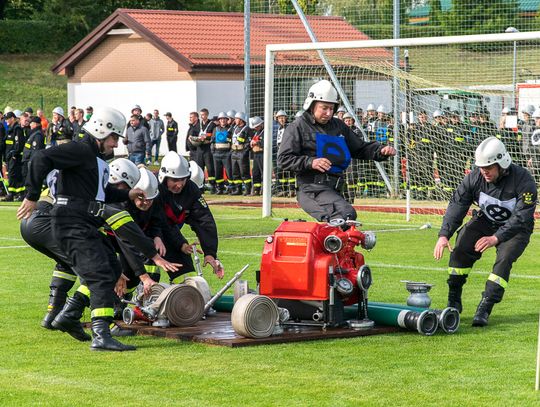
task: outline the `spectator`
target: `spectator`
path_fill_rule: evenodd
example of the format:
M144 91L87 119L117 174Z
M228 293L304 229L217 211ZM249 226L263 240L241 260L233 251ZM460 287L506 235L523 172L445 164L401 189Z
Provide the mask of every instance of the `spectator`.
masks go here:
M178 129L178 125L176 121L172 117L172 113L168 112L164 115L167 119L166 134L168 146L168 150L171 151L177 152Z
M79 141L84 135L84 134L82 130L83 125L87 122L84 119L84 113L83 109L79 109L81 108L75 110L74 115L74 119L75 119L72 123L73 141Z
M140 120L139 115L133 114L130 119L130 123L127 129L126 137L123 142L127 145L129 160L137 165L144 164L145 152L147 159L150 159L151 149L151 141L149 132L147 128L143 126Z
M150 129L150 136L152 143L152 149L155 145L154 164L159 165L159 152L162 135L165 130L164 122L159 116L159 110L155 109L149 121Z
M86 113L84 119L86 121L87 121L92 117L93 113L93 108L92 106L88 106L86 109Z
M43 132L46 132L48 128L49 124L49 122L45 116L43 112L43 110L39 109L37 111L37 118L38 116L41 120L41 127Z

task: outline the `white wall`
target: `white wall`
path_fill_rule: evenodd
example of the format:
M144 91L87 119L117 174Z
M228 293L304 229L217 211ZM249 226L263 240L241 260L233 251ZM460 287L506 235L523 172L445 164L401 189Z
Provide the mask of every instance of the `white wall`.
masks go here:
M389 110L392 106L392 81L372 80L359 80L355 82L355 109L359 107L366 111L366 107L371 103L375 105L376 109L381 103Z
M196 84L197 90L197 109L206 108L210 111L210 116L218 115L219 112L223 111L227 112L229 110L244 111L244 81L222 81L200 80Z
M109 106L118 109L126 115L126 120L130 117L132 107L136 104L140 105L143 111L143 115L147 113L153 113L154 108L159 110L162 119L166 124L165 112L171 112L179 127L178 151L185 153L185 137L188 127L189 112L200 109L197 103L197 84L193 81L155 81L151 82L118 82L96 83L68 83L68 106L76 106L84 109L88 106ZM166 139L163 137L160 148L160 153L164 154L168 151ZM116 154L126 154L127 151L123 145L117 149Z

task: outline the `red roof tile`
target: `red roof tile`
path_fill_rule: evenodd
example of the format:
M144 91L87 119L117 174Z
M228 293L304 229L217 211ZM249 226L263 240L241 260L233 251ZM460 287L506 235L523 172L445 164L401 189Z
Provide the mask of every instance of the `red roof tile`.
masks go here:
M118 9L96 29L64 55L52 69L57 72L75 64L90 51L92 44L96 44L103 40L107 31L121 23L143 36L182 65L189 71L199 68L239 68L243 67L244 37L244 13ZM264 64L266 44L301 42L311 42L298 16L294 15L252 14L251 23L251 52L252 64ZM313 29L318 40L322 42L331 41L366 40L370 38L339 17L308 16L308 20ZM365 59L391 60L392 54L382 48L348 51L349 56ZM313 58L314 52L306 53L303 57L289 53L280 55L276 60L282 63L305 64Z

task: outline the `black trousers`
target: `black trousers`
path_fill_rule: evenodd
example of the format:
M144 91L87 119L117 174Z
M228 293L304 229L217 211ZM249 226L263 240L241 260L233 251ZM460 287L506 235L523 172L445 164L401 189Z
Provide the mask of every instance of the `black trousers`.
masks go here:
M229 150L215 150L213 155L215 172L215 177L217 185L223 185L224 180L224 176L223 172L224 168L228 179L232 179L231 162L231 154Z
M253 187L261 187L262 185L263 165L264 157L263 152L254 152L253 155L253 164L252 173Z
M175 283L179 283L178 278L184 274L195 271L194 266L191 255L183 253L179 248L172 245L166 240L164 242L166 249L166 255L163 257L168 261L174 263L179 263L183 265L178 271L174 272L168 272L170 282Z
M167 136L167 138L168 150L171 151L177 152L177 143L178 137L176 136Z
M245 181L251 179L250 172L249 151L239 150L241 151L231 151L232 179L236 181Z
M121 273L121 268L114 249L108 238L97 230L102 225L102 221L84 212L65 206L56 205L51 212L53 236L58 243L62 251L66 254L74 268L84 281L90 292L90 307L92 311L92 317L96 316L111 317L115 298L114 287Z
M319 221L328 220L339 218L346 219L355 220L357 215L355 210L350 203L346 201L340 193L333 188L329 186L318 184L302 184L298 186L297 198L298 202L304 211Z
M23 176L23 164L20 158L8 160L7 164L8 174L8 192L11 194L16 194L21 193L25 191L25 180Z
M492 299L495 302L499 302L502 298L506 286L509 280L511 270L514 262L521 256L528 244L530 239L530 233L525 231L519 233L507 241L499 243L496 247L496 259L486 285L485 296ZM499 226L492 224L484 215L475 215L467 224L462 227L458 233L455 246L450 255L449 268L450 273L454 269L464 270L463 274L468 275L468 270L473 266L475 262L481 258L482 253L474 251L474 247L477 241L482 237L493 235L497 230Z
M74 286L76 279L76 275L71 266L70 260L61 250L53 236L51 224L51 217L49 213L37 210L27 219L21 221L20 229L21 235L26 242L33 248L56 262L56 265L50 285L50 289L57 289L66 293Z
M209 146L203 146L201 147L197 147L195 151L194 160L201 168L204 171L206 167L206 169L208 180L212 185L216 179L216 174L213 156Z

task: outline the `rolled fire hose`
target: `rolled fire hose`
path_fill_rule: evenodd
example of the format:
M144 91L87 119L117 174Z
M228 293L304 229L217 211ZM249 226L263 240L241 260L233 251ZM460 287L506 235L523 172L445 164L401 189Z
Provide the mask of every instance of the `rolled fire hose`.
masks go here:
M184 284L192 286L198 289L201 294L206 304L212 297L211 291L208 282L201 276L190 276L185 278Z
M430 309L436 313L439 321L439 327L446 333L451 334L455 333L458 329L460 324L460 316L459 311L455 308L447 307L443 309ZM391 304L379 302L370 302L370 304L395 308L420 312L427 310L424 308L416 307L412 306L396 304Z
M369 302L368 305L368 312L369 318L379 325L395 326L418 332L428 336L432 335L436 332L438 325L437 315L432 310L425 310L418 312L411 310L402 310L373 305ZM234 301L232 296L223 296L213 305L217 312L231 312L233 309ZM353 319L357 318L357 306L347 306L345 309L345 317Z
M279 317L278 309L274 302L269 297L253 294L246 294L238 299L232 308L231 317L232 326L236 333L247 338L265 338L270 336L273 332Z
M157 317L163 316L167 318L172 325L179 327L192 326L202 319L204 311L205 302L201 294L198 289L192 286L183 284L179 284L170 286L162 291L158 298L149 308L155 312Z

